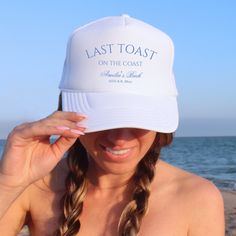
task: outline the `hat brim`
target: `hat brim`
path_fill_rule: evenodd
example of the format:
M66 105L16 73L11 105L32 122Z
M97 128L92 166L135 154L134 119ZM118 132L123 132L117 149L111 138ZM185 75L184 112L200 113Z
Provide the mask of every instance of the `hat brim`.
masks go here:
M142 96L134 94L126 94L105 92L101 93L89 92L80 92L62 91L62 111L71 111L81 113L86 115L89 117L80 123L87 128L85 132L87 133L111 129L122 128L136 128L165 133L172 133L177 129L178 123L178 110L176 96L162 96L158 97L148 96Z

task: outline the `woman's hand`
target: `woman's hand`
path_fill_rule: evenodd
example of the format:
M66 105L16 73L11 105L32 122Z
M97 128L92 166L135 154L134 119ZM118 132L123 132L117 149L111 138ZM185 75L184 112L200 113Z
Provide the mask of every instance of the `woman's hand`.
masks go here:
M30 123L25 123L18 126L9 134L1 162L0 163L0 186L8 188L25 188L30 184L48 174L56 165L60 161L64 154L73 144L80 135L83 135L84 127L79 127L79 122L86 118L85 116L72 112L66 112L56 111L48 117L38 121ZM54 144L50 144L50 135L59 135L59 137Z

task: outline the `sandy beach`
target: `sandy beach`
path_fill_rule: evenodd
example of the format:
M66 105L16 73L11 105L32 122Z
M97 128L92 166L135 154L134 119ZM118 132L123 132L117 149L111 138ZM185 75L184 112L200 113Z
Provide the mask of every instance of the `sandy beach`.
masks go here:
M226 229L226 236L236 236L236 192L224 191L222 191L223 199L224 197L225 211Z
M226 236L236 236L236 192L228 191L222 191L221 190L224 201L225 207L225 211L226 229ZM27 228L25 227L18 236L29 236Z

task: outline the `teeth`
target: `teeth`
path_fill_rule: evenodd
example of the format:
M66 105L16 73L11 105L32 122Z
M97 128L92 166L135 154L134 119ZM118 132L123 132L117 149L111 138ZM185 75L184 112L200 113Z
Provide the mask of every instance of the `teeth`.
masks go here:
M121 155L126 153L129 152L130 149L118 150L114 150L110 148L106 148L106 152L107 151L113 154L117 155Z

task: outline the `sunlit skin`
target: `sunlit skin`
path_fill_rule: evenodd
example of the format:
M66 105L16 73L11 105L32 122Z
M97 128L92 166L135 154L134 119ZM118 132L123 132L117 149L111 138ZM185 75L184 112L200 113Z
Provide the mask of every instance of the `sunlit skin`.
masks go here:
M96 179L98 185L106 186L113 185L117 186L128 179L132 176L138 163L144 156L151 146L156 136L156 132L141 129L129 128L121 128L117 129L89 133L84 136L80 136L80 141L84 146L89 154L92 162L90 166L89 173L92 174L92 180ZM119 157L114 159L114 160L108 157L105 152L104 147L107 147L115 150L119 150L130 149L128 155L124 158Z
M121 213L129 201L132 195L132 176L138 164L150 148L158 132L132 128L123 128L89 133L81 135L85 128L77 126L82 117L74 113L57 111L42 120L17 126L9 136L0 166L0 229L1 235L17 235L23 225L28 225L31 236L41 236L52 235L59 226L59 220L62 213L61 204L61 199L65 192L65 179L69 172L66 159L60 159L78 137L89 155L89 168L87 173L88 187L83 203L83 210L80 216L81 227L78 236L92 236L118 236L117 228ZM217 189L211 182L166 163L160 158L156 165L156 174L150 186L151 193L149 199L148 210L142 221L139 236L155 235L162 236L170 235L175 236L224 236L224 213L222 197ZM59 135L59 139L52 145L48 139L53 134ZM77 158L83 158L79 152Z

